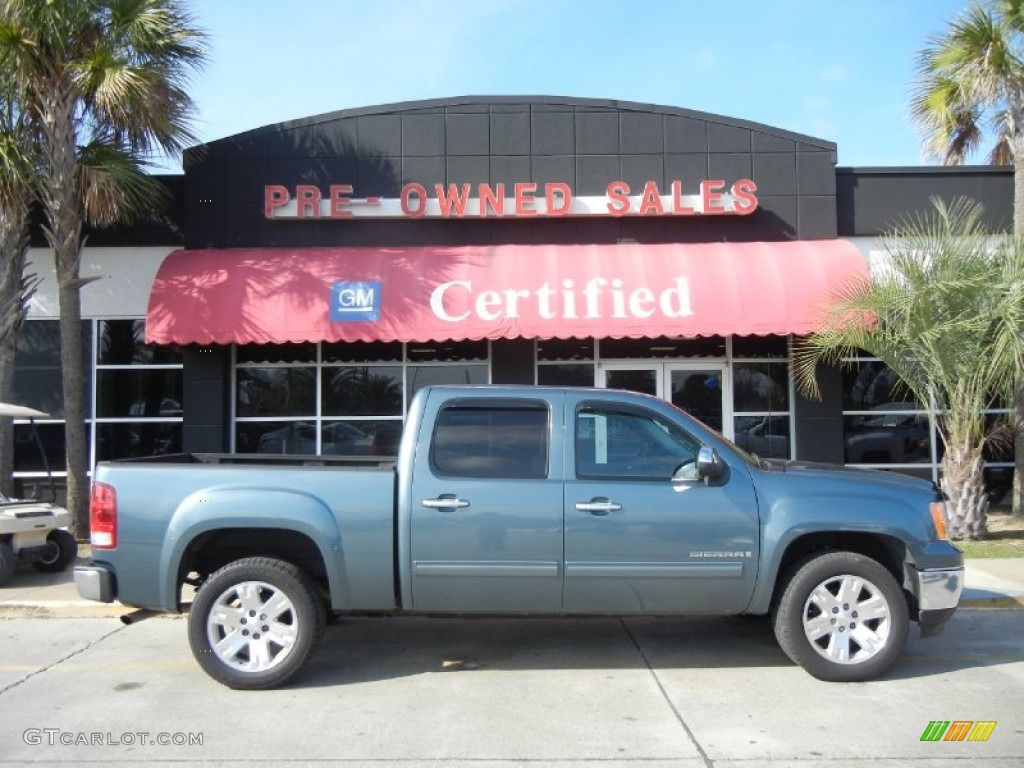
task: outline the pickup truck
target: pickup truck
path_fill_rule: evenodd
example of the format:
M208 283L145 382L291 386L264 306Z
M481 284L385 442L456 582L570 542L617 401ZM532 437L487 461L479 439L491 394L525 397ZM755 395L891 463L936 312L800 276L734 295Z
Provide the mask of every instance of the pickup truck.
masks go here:
M759 460L667 402L632 392L582 388L445 386L423 388L411 402L396 458L199 454L99 463L90 497L93 562L76 568L77 590L86 598L164 612L185 611L187 587L197 588L189 609L188 630L193 656L210 676L234 689L271 688L289 680L307 663L330 617L345 613L569 616L590 615L770 614L781 649L812 675L828 681L858 681L878 676L898 658L912 619L926 636L938 633L957 607L963 584L963 554L947 540L944 501L932 483L898 474Z

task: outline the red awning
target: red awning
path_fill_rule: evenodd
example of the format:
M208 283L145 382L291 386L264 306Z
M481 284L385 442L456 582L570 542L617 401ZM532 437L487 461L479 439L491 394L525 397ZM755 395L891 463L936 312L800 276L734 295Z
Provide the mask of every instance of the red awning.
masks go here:
M845 282L868 279L867 265L856 247L844 240L686 244L535 245L383 248L249 249L177 251L168 256L159 269L151 293L146 326L148 343L272 343L318 341L410 341L511 338L632 337L806 333L816 328L830 295Z

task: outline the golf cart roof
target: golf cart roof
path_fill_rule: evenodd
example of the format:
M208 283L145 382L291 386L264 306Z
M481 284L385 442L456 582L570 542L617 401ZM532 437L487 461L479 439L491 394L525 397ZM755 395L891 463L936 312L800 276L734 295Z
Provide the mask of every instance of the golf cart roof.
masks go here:
M0 403L0 417L8 416L21 419L32 418L47 418L48 414L29 407L4 403Z

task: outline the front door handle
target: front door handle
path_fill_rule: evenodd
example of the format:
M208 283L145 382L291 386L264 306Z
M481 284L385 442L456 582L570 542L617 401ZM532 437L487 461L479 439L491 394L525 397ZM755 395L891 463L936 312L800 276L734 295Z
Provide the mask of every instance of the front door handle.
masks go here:
M597 497L588 502L577 502L575 505L576 510L586 512L596 516L603 516L607 515L611 512L616 512L622 510L622 505L603 497Z
M452 511L456 509L461 509L471 506L469 501L460 499L456 494L443 494L436 498L421 500L421 505L426 508L435 509L442 511Z

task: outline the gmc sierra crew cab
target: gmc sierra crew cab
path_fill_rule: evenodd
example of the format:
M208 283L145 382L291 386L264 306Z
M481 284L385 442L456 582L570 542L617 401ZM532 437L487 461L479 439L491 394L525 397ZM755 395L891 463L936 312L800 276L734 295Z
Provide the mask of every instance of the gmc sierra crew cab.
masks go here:
M818 679L859 681L878 676L896 660L913 620L925 636L937 634L957 607L963 584L963 555L947 540L944 501L932 483L898 474L760 460L663 400L624 391L578 388L441 386L418 391L410 406L396 458L198 454L99 463L91 497L92 563L76 568L77 590L86 598L164 612L184 611L187 585L197 589L189 608L188 633L194 656L208 675L233 688L268 688L283 684L300 671L320 639L328 616L348 613L570 616L591 615L770 614L782 651Z

